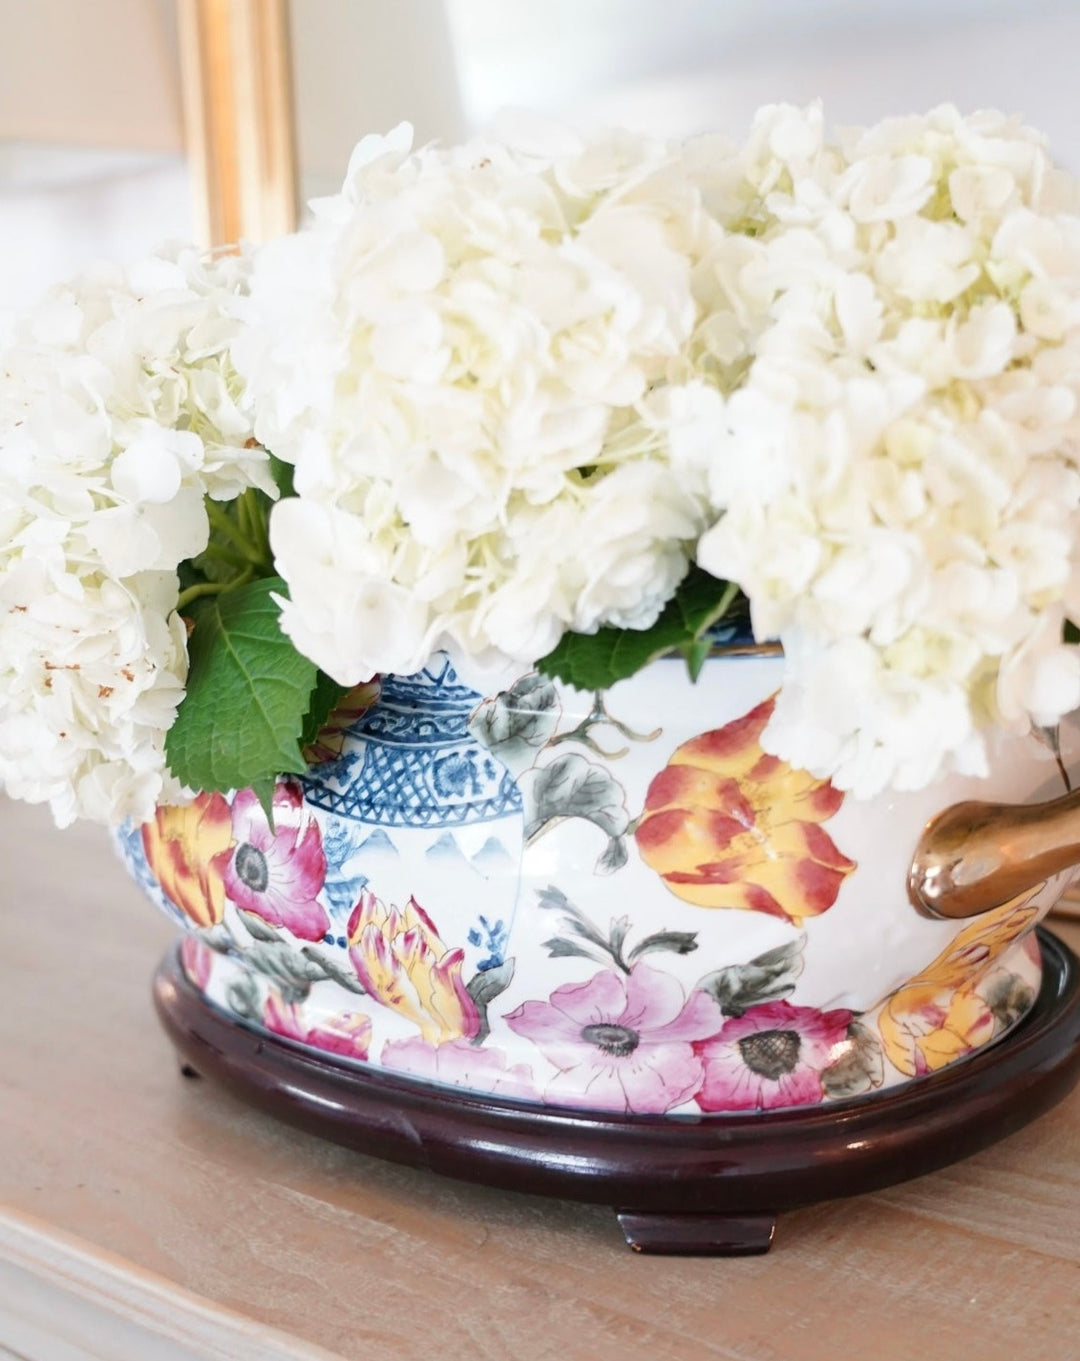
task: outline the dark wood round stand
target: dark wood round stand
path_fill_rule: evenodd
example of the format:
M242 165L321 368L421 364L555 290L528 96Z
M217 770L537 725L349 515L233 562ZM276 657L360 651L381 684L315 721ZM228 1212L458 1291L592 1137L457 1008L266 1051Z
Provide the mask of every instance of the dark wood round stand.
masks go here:
M815 1202L865 1192L937 1169L1010 1134L1061 1100L1080 1078L1080 964L1055 936L1040 930L1045 979L1034 1010L1012 1035L982 1054L900 1090L814 1108L752 1115L667 1117L621 1116L530 1105L474 1094L460 1094L381 1070L330 1062L288 1041L240 1024L207 1002L182 973L177 950L169 951L155 978L155 1005L186 1071L220 1081L241 1097L293 1124L369 1154L496 1187L612 1205L631 1248L644 1252L733 1255L768 1251L778 1212Z

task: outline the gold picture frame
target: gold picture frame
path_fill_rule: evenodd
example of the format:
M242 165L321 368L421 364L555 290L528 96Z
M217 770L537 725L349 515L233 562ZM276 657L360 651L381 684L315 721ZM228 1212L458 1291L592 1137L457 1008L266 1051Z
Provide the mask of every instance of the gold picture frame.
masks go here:
M204 245L216 248L243 240L260 241L294 230L297 222L297 164L288 0L178 0L178 27L186 145L192 180L196 226Z

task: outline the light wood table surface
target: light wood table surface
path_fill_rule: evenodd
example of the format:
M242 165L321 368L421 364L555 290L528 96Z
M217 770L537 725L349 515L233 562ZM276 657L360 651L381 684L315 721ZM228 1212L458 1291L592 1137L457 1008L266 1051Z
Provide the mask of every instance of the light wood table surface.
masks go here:
M968 1361L1077 1361L1080 1357L1080 1091L1036 1124L963 1164L884 1192L784 1215L769 1256L742 1260L642 1258L626 1249L609 1210L472 1187L359 1156L277 1124L206 1082L184 1081L152 1012L148 981L172 929L149 909L96 828L55 832L46 813L0 800L0 1321L8 1317L10 1355L152 1361L158 1358L424 1358L433 1361L625 1361L712 1357L741 1361ZM70 1298L72 1350L20 1351L42 1326L34 1279ZM153 1343L88 1341L81 1313L97 1304ZM1080 926L1066 925L1061 933L1080 946Z

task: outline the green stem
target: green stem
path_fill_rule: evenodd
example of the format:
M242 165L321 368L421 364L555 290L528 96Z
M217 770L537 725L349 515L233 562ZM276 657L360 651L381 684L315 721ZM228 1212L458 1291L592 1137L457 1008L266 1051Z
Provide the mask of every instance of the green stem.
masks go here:
M222 545L211 542L203 551L204 555L232 568L246 571L250 565L249 560L231 551Z
M268 512L265 508L258 492L250 488L244 495L245 500L250 498L249 503L252 537L258 547L264 562L272 572L273 562L268 533Z
M247 541L253 548L258 549L258 535L254 521L251 489L247 489L237 497L236 504L237 518L242 533Z
M223 593L228 587L228 583L203 582L190 586L179 594L176 606L176 611L181 614L184 609L194 601L200 598Z
M203 582L192 585L179 594L175 610L180 613L196 599L222 594L228 591L247 584L254 579L255 573L249 569L238 577L228 582Z
M274 561L269 536L269 516L273 506L269 506L264 509L260 503L258 507L257 522L262 550L266 561L272 574L274 570Z
M268 573L273 571L273 563L269 545L267 526L267 519L262 506L259 493L253 488L248 488L237 500L238 520L249 543L259 555L263 570Z
M207 500L206 505L210 525L231 542L247 563L256 568L263 568L266 564L255 546L251 544L241 529L217 503Z

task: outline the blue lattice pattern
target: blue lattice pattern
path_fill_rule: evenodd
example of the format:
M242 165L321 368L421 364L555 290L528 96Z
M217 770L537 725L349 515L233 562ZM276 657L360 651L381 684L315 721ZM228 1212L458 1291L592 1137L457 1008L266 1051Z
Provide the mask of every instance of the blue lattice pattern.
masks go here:
M344 817L376 825L431 828L491 821L522 812L521 792L508 771L469 733L468 720L483 696L460 682L448 658L442 653L414 677L384 677L379 702L350 729L342 758L321 768L305 782L305 795L310 804Z

